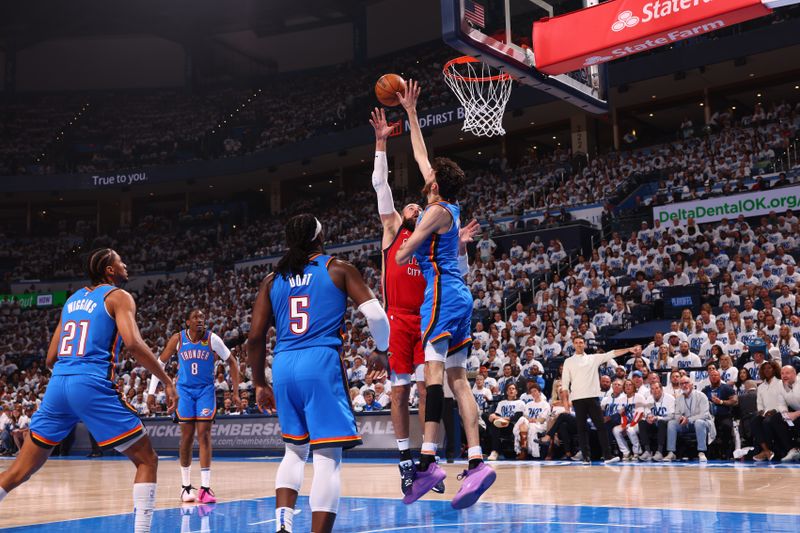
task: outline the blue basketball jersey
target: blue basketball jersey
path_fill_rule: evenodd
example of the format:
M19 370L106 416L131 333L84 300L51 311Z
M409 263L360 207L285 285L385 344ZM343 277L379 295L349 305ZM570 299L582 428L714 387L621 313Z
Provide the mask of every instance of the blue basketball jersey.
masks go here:
M270 296L277 332L277 343L274 352L297 350L310 347L329 347L339 350L342 345L343 339L342 335L346 308L347 295L333 283L327 268L334 257L318 254L312 256L302 275L285 278L281 275L276 274L271 287Z
M417 223L419 224L432 205L438 205L446 209L452 218L452 224L449 230L443 234L434 233L424 240L415 252L416 257L427 283L426 293L437 285L439 281L443 283L454 282L461 285L465 284L458 265L458 250L460 223L460 208L456 205L442 201L429 205L419 217Z
M53 369L53 375L91 375L111 380L113 376L113 368L122 346L122 340L118 332L115 320L110 316L105 306L105 298L118 288L112 285L102 284L93 289L86 287L77 291L66 301L61 314L60 331L57 348L58 358Z
M177 352L179 364L177 384L181 386L199 387L214 386L215 353L211 350L211 331L207 329L198 341L192 342L187 330L181 330Z

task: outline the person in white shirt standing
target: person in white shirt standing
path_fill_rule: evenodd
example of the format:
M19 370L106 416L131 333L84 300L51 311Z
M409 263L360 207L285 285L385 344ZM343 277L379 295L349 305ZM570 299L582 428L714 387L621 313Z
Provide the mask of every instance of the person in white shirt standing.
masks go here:
M587 419L591 418L596 428L604 428L602 412L600 408L599 398L601 394L599 380L599 366L615 358L632 352L639 347L620 349L598 354L585 354L585 339L578 335L572 340L576 351L574 355L565 360L563 367L560 393L562 404L568 411L572 405L575 411L578 435L582 456L584 463L590 462L591 458ZM613 456L610 449L608 435L606 431L597 431L605 463L619 462L619 457Z

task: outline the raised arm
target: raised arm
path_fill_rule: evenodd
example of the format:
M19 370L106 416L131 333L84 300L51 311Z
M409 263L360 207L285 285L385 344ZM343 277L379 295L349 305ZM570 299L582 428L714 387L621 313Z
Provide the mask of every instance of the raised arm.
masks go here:
M124 290L119 289L110 293L105 301L109 314L115 319L117 328L125 346L135 359L158 379L164 383L165 391L167 398L168 412L172 413L177 406L177 393L173 384L154 354L143 340L135 320L136 306L132 296Z
M430 183L434 179L432 167L428 158L428 155L419 123L416 106L421 90L417 81L409 79L407 83L407 87L404 94L397 93L401 103L408 115L411 138L414 156L426 184Z
M412 235L406 242L402 244L396 255L396 262L401 265L408 263L416 250L430 235L441 230L449 228L452 223L452 217L446 209L438 205L433 205L428 208L424 214L421 221L417 225Z
M394 239L402 223L402 216L395 209L392 192L388 182L387 140L393 129L387 123L384 110L377 108L371 114L370 123L375 131L376 142L374 168L372 176L372 183L377 195L378 212L383 226L382 249L387 248Z
M253 383L256 388L256 402L259 408L271 414L275 408L275 399L271 387L267 384L265 375L267 334L272 314L270 291L274 277L274 273L267 276L262 282L255 300L252 313L251 326L246 345L248 360L253 372Z

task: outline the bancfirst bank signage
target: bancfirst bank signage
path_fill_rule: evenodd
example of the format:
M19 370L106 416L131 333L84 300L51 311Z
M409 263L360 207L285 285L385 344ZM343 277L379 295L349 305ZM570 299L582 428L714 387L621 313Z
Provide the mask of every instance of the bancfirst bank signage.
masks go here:
M718 221L727 218L736 218L740 215L747 217L765 215L773 211L779 212L800 207L800 187L788 187L778 189L740 194L731 196L724 196L705 200L684 202L675 204L653 207L653 219L664 223L677 219L683 222L691 218L698 223L706 223Z

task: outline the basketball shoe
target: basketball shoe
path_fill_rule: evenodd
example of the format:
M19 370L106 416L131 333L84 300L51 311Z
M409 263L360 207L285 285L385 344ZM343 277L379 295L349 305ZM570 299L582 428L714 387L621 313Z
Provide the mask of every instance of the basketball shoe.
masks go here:
M217 501L213 492L210 488L205 487L201 487L198 492L197 501L201 503L215 503Z
M196 502L196 495L192 492L196 489L190 485L182 487L181 497L181 501L187 503Z
M482 462L475 467L464 471L458 477L459 480L463 479L465 480L451 503L453 509L463 509L469 507L475 503L480 497L496 481L496 472L487 464Z

